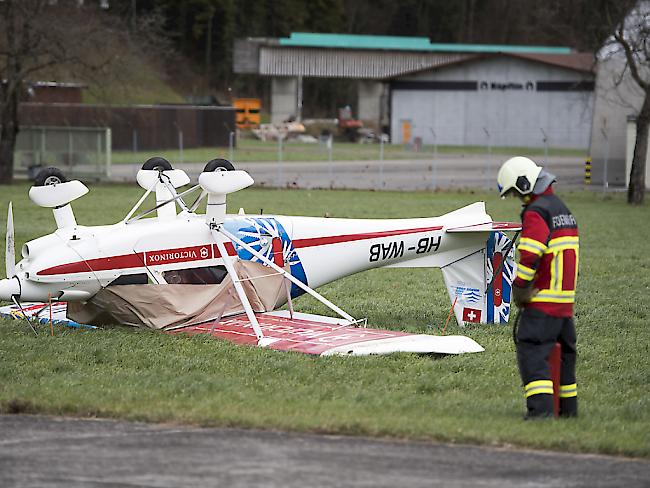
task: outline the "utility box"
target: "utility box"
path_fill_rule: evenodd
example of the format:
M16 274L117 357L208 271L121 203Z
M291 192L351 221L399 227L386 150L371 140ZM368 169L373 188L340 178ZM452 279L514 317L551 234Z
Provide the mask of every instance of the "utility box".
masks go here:
M236 119L236 126L240 129L247 129L258 128L261 122L261 100L257 98L239 98L234 100L233 105L235 109Z
M629 187L630 174L636 141L636 117L628 117L627 126L626 160L626 168L625 175L626 187ZM650 151L649 149L646 155L645 174L645 184L646 190L650 190ZM648 146L650 150L650 135L648 136Z

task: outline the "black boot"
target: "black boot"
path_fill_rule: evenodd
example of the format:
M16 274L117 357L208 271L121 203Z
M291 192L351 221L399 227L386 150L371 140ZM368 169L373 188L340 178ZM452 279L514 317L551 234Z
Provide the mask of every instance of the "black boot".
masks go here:
M551 418L554 416L553 397L551 394L536 394L538 395L533 395L527 398L527 411L526 420L540 418Z
M577 397L572 397L568 398L560 398L560 417L575 417L578 415L577 402Z

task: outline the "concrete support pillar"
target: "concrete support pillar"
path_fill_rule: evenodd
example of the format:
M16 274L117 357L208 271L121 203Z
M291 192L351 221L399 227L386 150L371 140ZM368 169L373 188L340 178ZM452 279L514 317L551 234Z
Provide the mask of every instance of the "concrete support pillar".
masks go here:
M360 80L358 83L358 118L363 121L366 126L376 129L380 128L382 124L382 116L384 115L382 106L383 98L382 96L385 90L385 83L368 80Z
M273 77L271 85L271 122L275 124L280 123L291 117L299 118L300 113L300 108L298 104L299 80L294 77Z

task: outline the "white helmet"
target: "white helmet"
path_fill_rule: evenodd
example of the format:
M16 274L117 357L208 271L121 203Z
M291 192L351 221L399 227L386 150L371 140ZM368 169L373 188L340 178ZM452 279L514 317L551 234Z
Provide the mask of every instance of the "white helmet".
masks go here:
M517 191L522 195L530 194L533 190L536 181L542 169L541 167L536 165L531 159L524 157L518 156L509 159L503 163L498 173L497 180L499 192L502 197L509 191L513 189Z

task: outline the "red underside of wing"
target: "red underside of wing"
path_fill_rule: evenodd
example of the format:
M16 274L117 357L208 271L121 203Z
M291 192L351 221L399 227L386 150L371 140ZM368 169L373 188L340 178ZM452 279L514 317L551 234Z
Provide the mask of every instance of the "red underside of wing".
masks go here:
M284 351L292 351L310 354L318 355L335 347L360 343L372 340L385 339L412 335L403 332L344 326L311 320L274 316L258 313L257 318L266 339L277 339L267 348ZM238 344L257 345L257 339L251 325L246 316L242 314L224 319L217 323L208 323L169 331L169 333L206 334Z

